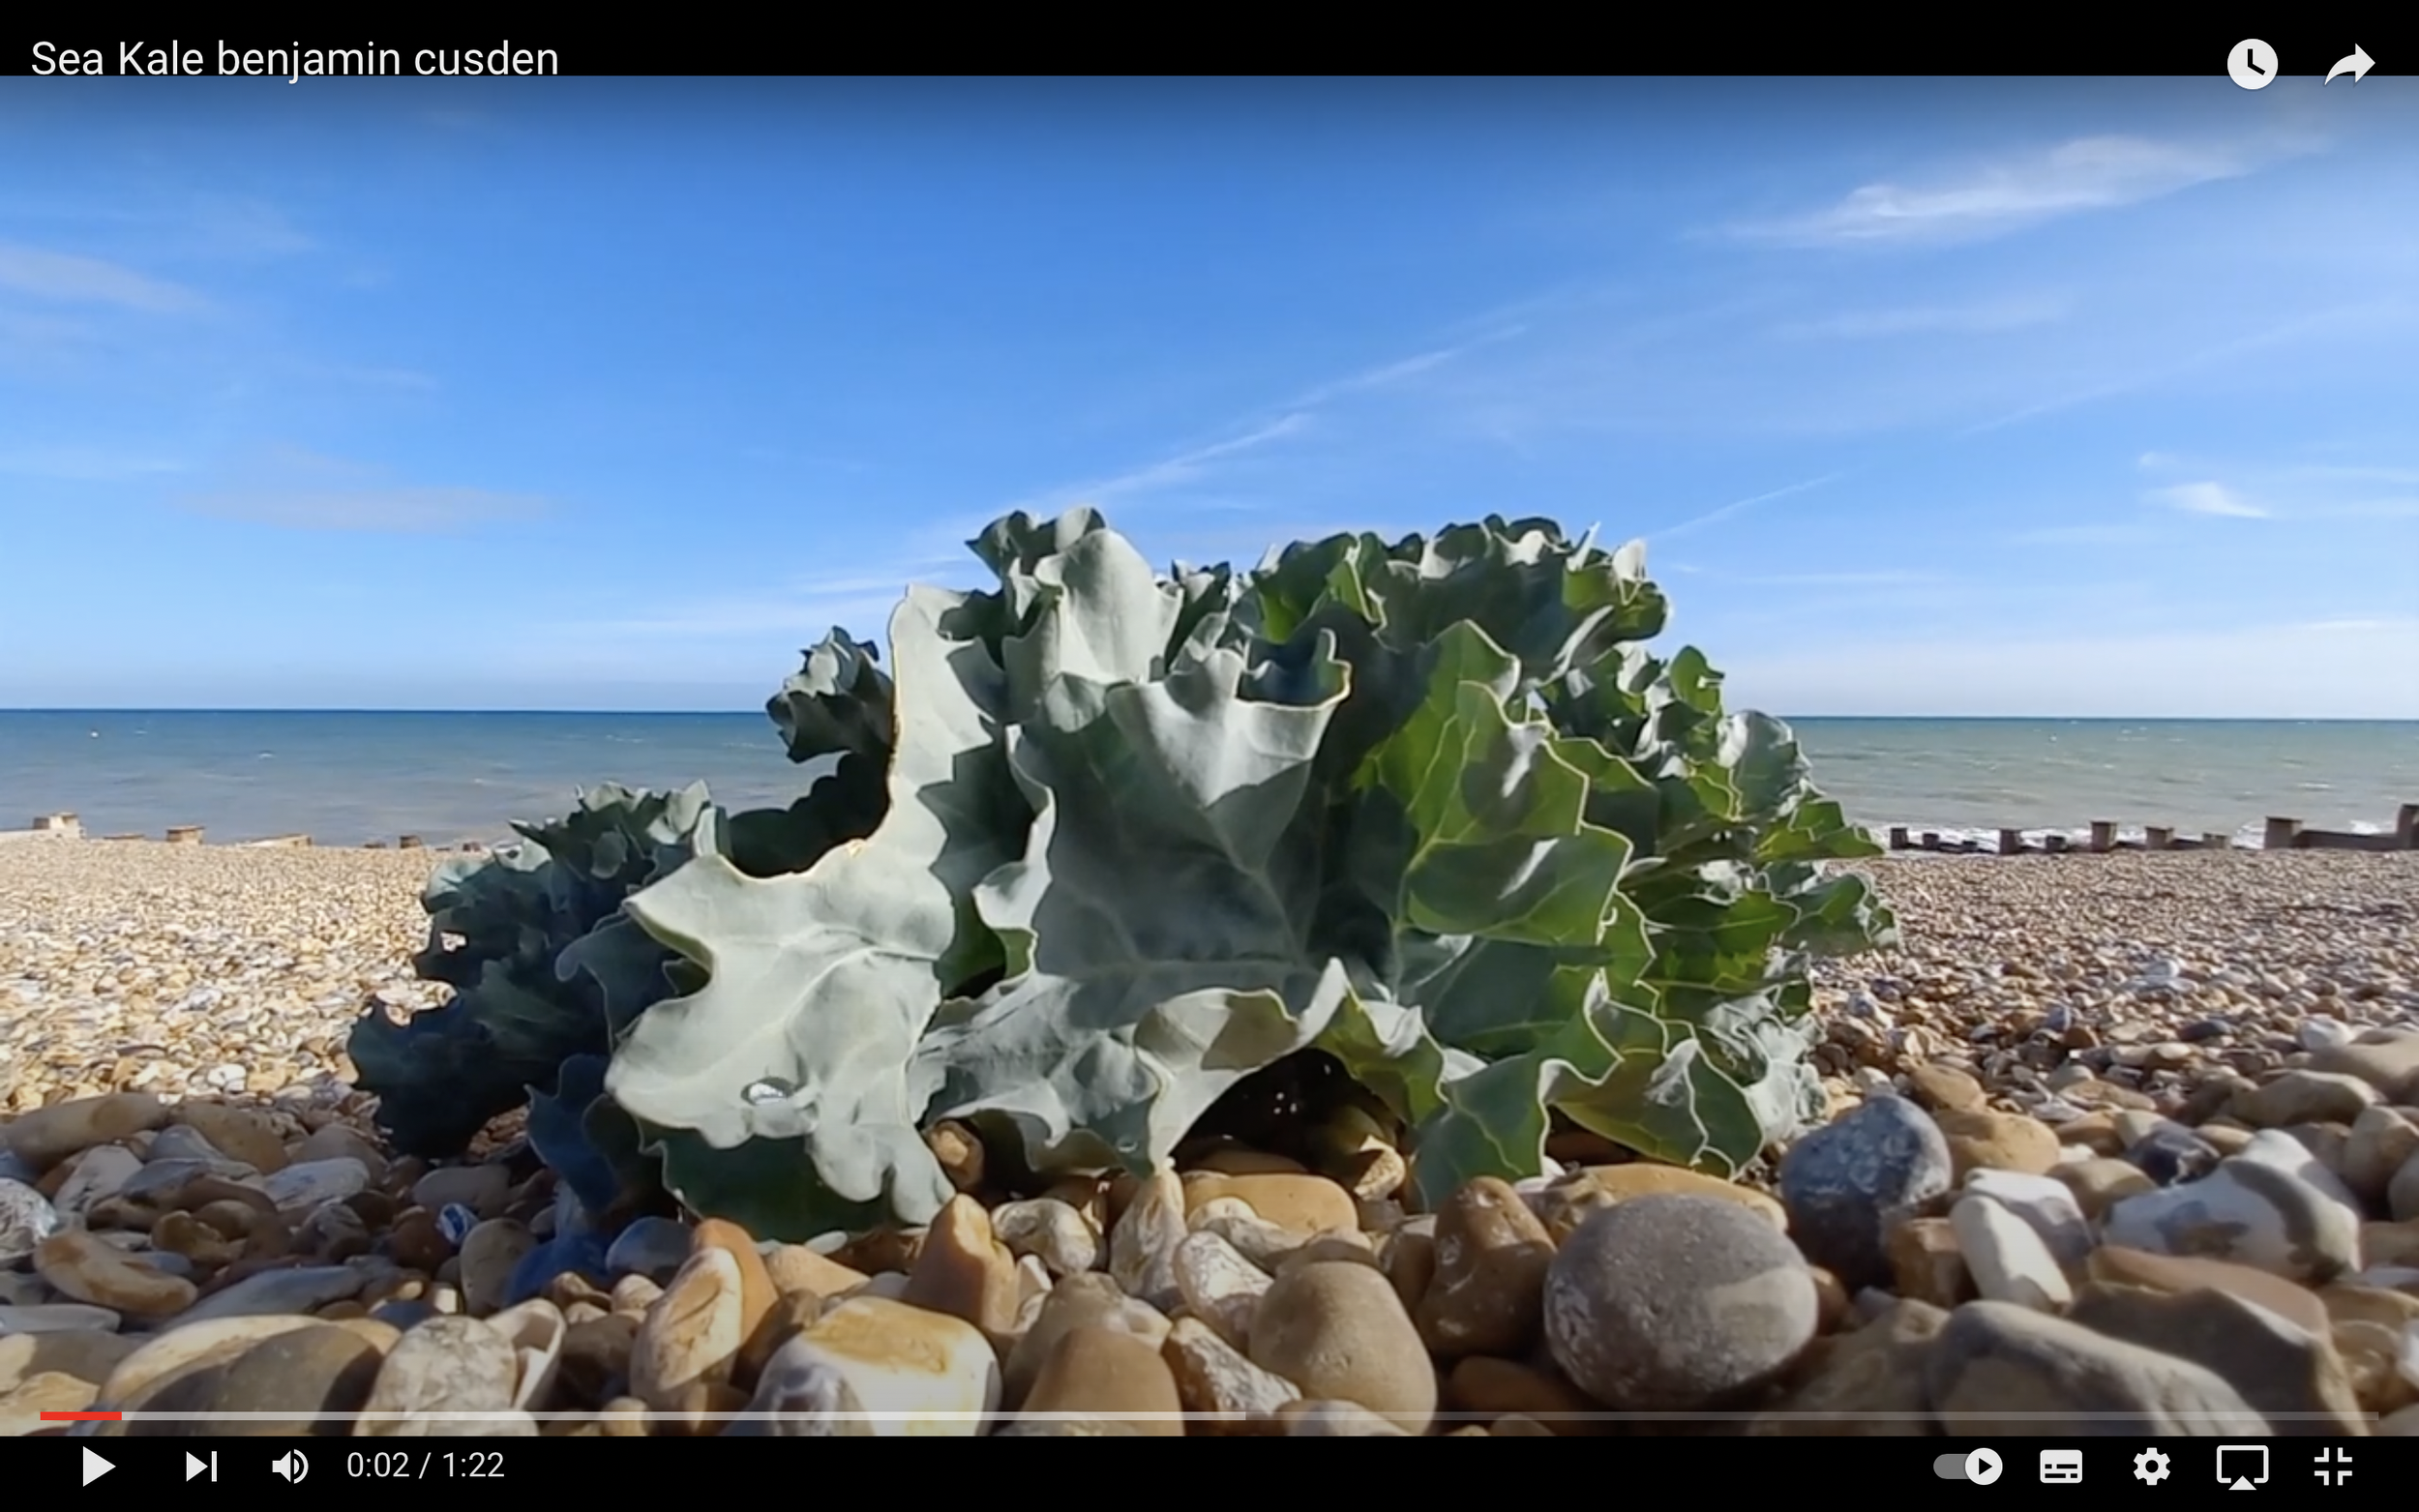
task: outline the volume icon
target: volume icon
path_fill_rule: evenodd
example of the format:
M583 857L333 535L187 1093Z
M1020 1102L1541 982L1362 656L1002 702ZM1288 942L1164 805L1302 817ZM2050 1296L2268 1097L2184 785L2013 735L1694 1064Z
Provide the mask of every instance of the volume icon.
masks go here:
M272 1470L290 1484L298 1484L306 1478L308 1471L308 1463L304 1454L299 1451L290 1451L271 1464Z

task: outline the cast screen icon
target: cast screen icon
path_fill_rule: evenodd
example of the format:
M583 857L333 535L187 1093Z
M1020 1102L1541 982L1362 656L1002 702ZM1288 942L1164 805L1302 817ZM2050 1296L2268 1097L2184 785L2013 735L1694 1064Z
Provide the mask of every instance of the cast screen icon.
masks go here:
M2217 1479L2231 1489L2254 1489L2266 1483L2269 1477L2268 1446L2264 1444L2221 1444L2217 1451Z
M2262 40L2251 39L2236 44L2227 56L2227 71L2233 81L2245 90L2263 89L2277 77L2279 64L2276 50Z
M2079 1484L2081 1476L2081 1455L2078 1449L2043 1449L2039 1457L2039 1478L2041 1483L2052 1485L2069 1485Z

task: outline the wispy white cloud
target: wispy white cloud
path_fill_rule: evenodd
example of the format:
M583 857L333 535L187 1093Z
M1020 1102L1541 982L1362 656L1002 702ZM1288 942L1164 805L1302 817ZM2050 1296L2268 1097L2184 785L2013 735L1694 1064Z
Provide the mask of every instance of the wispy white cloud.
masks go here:
M45 447L0 452L0 473L75 482L119 482L187 471L183 462L110 449L87 447Z
M2071 311L2072 302L2061 298L2036 297L1959 306L1914 307L1843 312L1818 319L1789 323L1777 328L1773 334L1783 339L1874 339L1907 335L1991 334L2061 322Z
M1488 328L1469 340L1394 362L1378 365L1346 377L1315 386L1283 407L1289 411L1310 410L1346 395L1392 387L1438 369L1476 350L1512 341L1528 333L1530 327L1524 323L1483 322Z
M548 501L535 496L464 487L430 487L394 484L376 470L294 448L278 448L234 471L220 487L179 495L172 502L189 512L216 519L299 530L413 534L450 532L484 523L531 519L547 513Z
M2354 617L2320 620L2290 627L2294 631L2330 634L2406 633L2419 632L2419 616Z
M2157 532L2142 524L2097 523L2045 527L2015 533L2005 538L2010 545L2061 547L2102 545L2108 546L2147 544L2157 539Z
M1769 575L1724 576L1724 580L1758 586L1876 587L1941 583L1951 580L1946 575L1932 572L1901 571L1845 571Z
M369 387L428 393L437 392L443 386L434 375L414 370L371 366L330 365L312 364L307 370L312 376Z
M2274 624L2223 632L2099 632L2068 638L1896 636L1861 642L1799 643L1777 655L1726 654L1726 693L1736 704L1794 715L1872 715L2176 718L2419 719L2419 681L2377 676L2376 667L2419 665L2419 619L2391 617L2312 624Z
M191 239L196 251L208 255L244 258L284 256L314 250L319 245L315 239L302 232L285 213L273 204L257 199L234 197L206 197L190 211Z
M2305 465L2285 469L2289 477L2325 481L2374 482L2399 485L2419 486L2419 468L2330 465Z
M909 578L881 586L851 585L842 589L807 584L793 597L770 595L715 599L676 608L658 614L563 627L575 636L730 639L800 638L803 645L837 625L859 637L883 635L891 613L904 599Z
M2356 305L2331 308L2145 368L2134 373L2092 384L2016 409L1967 427L1956 434L1962 439L2100 400L2119 397L2196 372L2234 358L2275 347L2328 329L2381 329L2389 324L2410 324L2415 308L2408 300L2397 297ZM2140 460L2144 467L2173 465L2174 460L2153 451Z
M1721 521L1759 505L1826 486L1847 475L1843 472L1835 472L1729 503L1673 525L1652 532L1646 539L1653 540L1664 539Z
M2270 511L2244 498L2236 491L2215 482L2198 482L2155 490L2151 497L2170 508L2187 513L2239 519L2270 519Z
M1877 183L1859 187L1832 207L1779 222L1740 228L1748 238L1812 246L1866 245L1960 239L1998 234L2075 213L2125 206L2255 170L2274 152L2224 146L2167 143L2129 135L2081 137L2044 151L1981 163L1922 185Z
M1213 463L1301 434L1311 427L1311 416L1298 409L1228 439L1204 445L1134 470L1064 491L1061 496L1089 503L1100 503L1202 480Z
M2152 451L2138 459L2142 470L2155 473L2223 472L2237 480L2232 486L2196 482L2157 489L2149 495L2151 501L2178 511L2225 517L2310 519L2376 519L2419 517L2419 492L2403 491L2419 488L2419 469L2373 465L2264 465L2248 460L2188 459ZM2383 491L2363 486L2385 485Z
M163 313L188 312L205 308L206 302L191 290L149 277L115 263L12 243L0 243L0 287L39 298L66 302L94 303Z
M1515 339L1528 329L1522 324L1497 324L1469 341L1378 365L1309 388L1276 409L1273 415L1245 422L1228 438L1198 445L1153 462L1078 486L1050 490L1010 507L1032 513L1052 513L1078 504L1102 505L1208 480L1220 465L1278 443L1299 439L1315 430L1319 411L1352 396L1399 387L1476 349ZM1225 508L1242 507L1230 499Z

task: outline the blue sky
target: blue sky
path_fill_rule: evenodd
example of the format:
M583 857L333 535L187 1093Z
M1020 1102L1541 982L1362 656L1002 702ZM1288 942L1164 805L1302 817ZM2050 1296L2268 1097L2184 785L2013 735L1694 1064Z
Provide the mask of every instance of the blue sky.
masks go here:
M1646 543L1685 639L1729 672L1733 701L1784 713L2419 717L2419 81L2375 76L2248 91L2208 79L1181 84L656 81L0 81L0 706L754 708L829 624L879 635L904 582L977 583L962 541L1000 512L1093 503L1154 558L1255 560L1270 541L1535 513Z

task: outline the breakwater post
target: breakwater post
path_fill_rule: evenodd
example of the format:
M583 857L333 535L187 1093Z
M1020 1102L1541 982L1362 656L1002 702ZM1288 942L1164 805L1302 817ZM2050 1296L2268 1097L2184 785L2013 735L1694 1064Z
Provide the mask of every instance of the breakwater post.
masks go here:
M2173 825L2144 825L2141 841L2120 840L2117 820L2090 820L2087 839L2079 845L2068 833L2053 831L2043 836L2038 846L2028 845L2021 827L1997 826L1995 854L2070 853L2081 849L2103 854L2123 851L2233 850L2237 845L2229 833L2211 831L2194 837L2179 834ZM2354 832L2308 829L2301 818L2270 815L2264 820L2262 850L2313 849L2378 852L2419 850L2419 802L2399 805L2390 830ZM1889 850L1956 853L1994 853L1978 839L1894 824L1887 833Z

